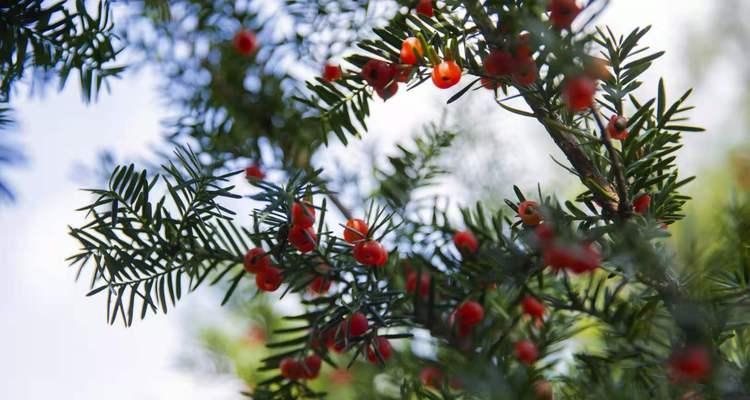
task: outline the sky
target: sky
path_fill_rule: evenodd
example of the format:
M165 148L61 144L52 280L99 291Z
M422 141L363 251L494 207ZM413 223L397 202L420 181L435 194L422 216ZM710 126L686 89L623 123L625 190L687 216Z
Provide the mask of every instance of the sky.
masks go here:
M238 399L236 381L206 377L178 368L179 357L196 345L186 329L199 319L198 314L211 309L213 299L191 294L170 315L151 316L129 328L106 325L104 297L86 298L86 281L74 282L74 270L66 267L65 259L77 246L66 234L67 226L79 223L83 215L72 211L90 200L73 173L75 163L92 163L100 150L112 148L125 155L145 154L160 141L160 122L165 110L156 88L159 79L150 69L142 69L113 82L110 94L103 93L97 104L84 105L74 84L59 93L50 91L43 97L18 96L15 101L17 125L15 134L30 162L9 172L18 196L17 204L0 206L0 266L5 269L0 287L0 399L42 399L51 398L85 400L105 399ZM655 25L647 40L654 48L670 50L648 76L653 89L659 75L669 75L668 89L675 97L689 87L684 48L685 29L704 25L710 2L703 0L614 0L602 21L621 33L639 25ZM555 167L547 154L554 149L542 142L542 133L514 116L498 111L481 120L482 128L502 127L498 144L515 147L500 149L498 155L520 182L532 185L546 177L554 178ZM440 116L442 103L451 95L424 85L417 90L376 105L369 125L382 136L368 137L355 146L368 146L377 141L386 149L422 122ZM719 78L700 86L693 104L699 107L694 122L715 130L722 127L738 91L725 78L732 75L731 65L724 65ZM687 138L682 167L692 174L721 159L726 144L737 140L737 134L693 134ZM333 146L332 153L342 152L340 147Z

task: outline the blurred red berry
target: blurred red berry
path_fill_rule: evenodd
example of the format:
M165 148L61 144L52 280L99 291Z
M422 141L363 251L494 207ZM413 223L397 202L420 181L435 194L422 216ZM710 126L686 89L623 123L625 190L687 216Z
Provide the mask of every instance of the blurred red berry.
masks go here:
M457 249L461 252L476 253L479 247L479 242L471 231L466 230L462 231L456 232L453 238L453 241Z
M419 274L419 295L423 298L427 298L429 294L431 279L428 273L423 272ZM406 283L406 293L415 293L417 290L417 285L418 281L416 272L412 271L408 275Z
M277 268L272 266L267 267L263 268L256 273L256 285L260 290L268 292L272 292L278 289L283 281L283 276L281 270Z
M290 244L302 253L306 253L311 251L315 248L317 241L317 236L315 232L312 228L304 228L298 225L294 225L289 229L288 236L288 240Z
M520 203L518 209L518 214L521 219L525 225L530 226L535 226L539 225L542 220L542 215L539 210L539 206L537 202L528 200Z
M535 230L535 234L537 239L543 247L550 245L554 240L555 236L555 232L552 224L548 223L544 223L537 226Z
M423 15L429 17L433 17L434 14L432 0L419 0L419 1L415 9L418 14Z
M322 361L320 357L316 353L308 356L304 359L302 363L303 375L305 379L316 379L319 375L321 367Z
M587 76L581 76L567 79L563 87L563 100L570 111L574 112L578 112L587 110L593 106L595 93L596 93L596 82Z
M500 50L492 50L483 60L483 67L487 74L494 76L506 76L513 73L515 64L512 54L506 51Z
M522 300L521 305L524 313L535 318L541 318L544 316L545 308L544 304L537 299L531 296L525 296Z
M495 79L485 77L481 77L480 80L481 85L485 88L489 90L494 90L499 88L502 87L502 83L499 81Z
M424 51L421 43L418 38L413 37L409 37L403 41L400 53L400 60L402 64L408 64L412 65L417 63L419 57L423 57Z
M329 290L331 285L331 281L328 277L324 276L317 276L310 284L309 288L311 292L320 295L327 293Z
M396 94L398 90L398 82L394 81L382 88L375 88L376 93L384 100L388 100Z
M255 164L245 168L245 175L247 179L257 179L261 180L265 178L265 174L260 166L256 164Z
M300 362L290 357L285 357L280 361L279 366L280 372L282 376L286 378L291 380L295 380L300 379L304 377L304 370Z
M708 378L711 372L711 356L706 348L699 346L692 346L674 352L670 358L669 362L670 374L679 381L702 382Z
M256 248L249 249L244 256L244 268L248 273L255 274L263 268L270 266L270 258L265 252L262 248Z
M461 68L454 60L446 60L433 67L432 80L436 87L442 89L446 89L452 87L460 81L462 72Z
M384 61L378 60L369 60L363 67L361 72L362 76L368 84L377 90L381 90L391 83L397 71L392 65Z
M514 347L515 348L514 353L515 357L522 363L527 365L531 365L537 360L539 356L539 352L535 344L529 340L524 339L516 343Z
M374 364L380 364L380 360L378 357L378 352L384 362L390 358L392 354L392 348L389 342L386 338L381 336L376 336L372 341L370 345L367 349L367 357L370 362Z
M538 69L536 63L531 57L523 59L517 61L515 67L512 77L514 81L518 84L522 86L529 86L534 83L537 79L538 75Z
M628 136L627 126L628 122L626 118L617 115L613 115L609 120L606 130L610 138L617 140L624 141Z
M479 324L484 319L484 309L480 304L474 301L466 301L459 306L456 310L455 316L456 322L459 326L467 327L471 328Z
M250 55L256 51L257 47L257 42L256 37L254 33L246 30L241 30L235 34L233 41L234 46L237 52L243 55Z
M292 205L291 212L291 219L292 225L298 226L304 228L308 228L313 226L315 221L315 209L312 207L304 204L300 202L296 202Z
M369 266L383 266L387 261L388 257L388 253L385 249L379 242L372 240L368 240L357 243L354 247L353 252L353 257L361 264Z
M339 65L329 63L324 66L323 74L322 76L325 81L332 82L341 79L342 74L341 69Z
M550 12L550 21L553 26L558 29L570 29L572 23L581 11L581 6L580 8L575 0L550 0L548 8Z
M369 228L367 224L364 220L360 219L351 219L347 221L346 226L343 233L344 240L350 243L354 243L366 239L369 232Z
M533 386L534 388L534 393L537 400L554 400L554 393L552 385L549 381L543 380L536 381Z
M429 387L437 388L440 386L443 379L442 371L435 367L424 367L420 372L420 380L424 386Z
M349 337L357 337L362 335L366 333L369 328L369 323L367 317L363 313L359 312L354 312L351 316L348 321L348 333Z
M636 213L641 214L646 214L650 206L652 200L650 194L642 194L634 199L633 204L634 209Z

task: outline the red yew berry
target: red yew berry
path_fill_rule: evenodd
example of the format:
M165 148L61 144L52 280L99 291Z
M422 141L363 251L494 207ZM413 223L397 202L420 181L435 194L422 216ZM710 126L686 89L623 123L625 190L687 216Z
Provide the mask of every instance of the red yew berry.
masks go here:
M244 267L247 272L253 274L258 273L262 269L266 267L270 266L270 257L266 255L265 251L261 248L255 248L248 250L244 257Z
M288 238L289 243L299 251L305 253L312 251L315 247L317 242L317 236L315 232L312 228L304 228L298 225L294 225L289 229Z
M379 242L372 240L368 240L366 241L361 241L354 246L353 253L353 257L361 264L369 266L382 266L387 262L388 254L384 247Z
M525 225L530 226L535 226L539 225L542 220L542 215L539 210L539 204L533 201L528 200L520 203L518 209L518 214L521 219Z
M535 298L531 296L527 296L523 298L521 303L523 312L528 315L535 318L541 318L544 316L545 308L544 304Z
M400 59L402 64L408 64L412 65L417 63L419 57L423 57L424 51L421 43L418 38L413 37L409 37L403 41L400 53Z
M461 252L476 253L479 247L479 242L471 231L466 230L462 231L456 232L453 238L453 241L457 249Z
M539 352L535 344L529 340L524 339L516 343L514 347L515 348L514 353L515 357L522 363L527 365L531 365L537 360L539 356Z
M601 263L601 256L597 248L591 243L585 243L574 248L573 257L569 266L572 272L579 274L592 271L599 267Z
M555 237L555 232L553 226L549 223L545 223L537 226L535 230L535 235L537 239L542 247L546 247L550 245L554 241Z
M410 65L399 65L396 67L395 82L407 82L409 79L411 74L415 67L413 67Z
M362 76L368 84L377 90L385 88L393 79L397 71L392 65L384 61L376 60L369 60L363 67L361 72Z
M708 378L711 372L711 356L705 347L699 346L692 346L674 352L670 358L669 363L670 375L678 381L703 382Z
M456 322L460 326L472 328L480 323L484 317L484 311L482 306L478 303L474 301L466 301L459 306L456 310L455 317Z
M247 179L256 179L261 180L265 178L265 174L259 165L254 164L246 168L245 169L245 175Z
M607 134L613 139L623 141L628 137L627 125L628 123L627 119L621 116L613 115L609 120L608 124L606 128Z
M495 90L501 87L502 87L502 83L497 80L490 78L485 77L481 77L480 80L481 85L485 88L489 90Z
M515 63L512 54L506 51L500 50L492 50L483 60L483 67L487 74L494 76L506 76L511 74L514 70Z
M313 354L306 357L301 364L303 375L305 379L316 379L319 375L321 367L322 361L320 357L315 354Z
M292 205L291 212L291 221L293 225L298 226L303 228L307 228L312 227L315 221L315 209L300 202L296 202Z
M256 285L260 290L268 292L273 292L278 289L283 281L283 276L281 270L273 266L269 266L264 268L257 272L256 277Z
M370 345L367 349L367 357L370 362L374 364L380 364L381 357L383 362L387 361L391 356L392 352L392 348L389 342L386 338L381 336L376 336L372 341ZM377 356L379 352L380 358Z
M235 34L233 41L234 46L237 52L244 56L250 55L256 51L257 47L257 42L256 37L254 33L246 30L241 30Z
M429 294L431 279L429 274L423 272L419 274L419 295L423 298L427 298ZM413 271L408 274L406 285L406 293L415 293L417 289L417 273Z
M550 12L550 21L553 26L558 29L570 29L571 25L573 21L581 11L581 9L576 2L576 0L550 0L548 8Z
M462 71L459 65L454 60L446 60L433 67L432 80L436 87L442 89L446 89L452 87L460 81Z
M300 362L290 357L285 357L280 361L279 366L280 372L282 376L286 378L291 380L295 380L303 378L304 374L304 370Z
M432 0L419 0L419 2L416 7L415 9L418 14L429 17L433 17L434 14Z
M534 83L537 79L538 75L538 71L536 63L531 57L524 59L516 61L515 69L512 75L513 80L518 84L522 86L529 86Z
M596 92L596 82L587 76L578 76L567 80L564 84L563 91L563 99L569 110L573 112L577 112L584 111L592 107L594 100L594 96Z
M517 60L530 59L532 55L531 42L530 33L526 32L519 35L515 42L513 49L514 54L514 59Z
M366 239L369 232L369 228L367 224L364 220L360 219L351 219L347 221L346 226L343 233L344 240L350 243L354 243Z
M341 69L339 65L329 63L324 66L323 72L322 76L325 81L332 82L341 79L342 74Z
M633 204L634 209L636 213L641 214L641 215L646 214L650 206L651 200L651 196L648 194L642 194L634 199Z
M320 295L327 293L329 290L331 285L331 281L328 277L324 276L318 276L310 283L309 290L313 293Z
M375 90L379 97L380 97L384 100L388 100L396 94L398 90L398 83L395 81L382 88L375 88Z
M552 385L549 381L541 380L534 383L533 387L535 396L537 400L554 400L554 393Z
M436 388L440 386L443 379L442 371L435 367L426 367L421 370L420 375L420 380L424 386Z
M357 337L365 334L369 328L369 323L367 317L363 313L359 312L354 312L351 316L348 321L347 325L348 329L348 337Z

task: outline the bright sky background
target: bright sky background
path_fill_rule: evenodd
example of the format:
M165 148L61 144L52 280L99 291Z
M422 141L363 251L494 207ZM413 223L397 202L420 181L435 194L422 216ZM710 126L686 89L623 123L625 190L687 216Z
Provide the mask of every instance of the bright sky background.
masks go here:
M74 271L66 267L65 259L77 246L66 234L66 225L80 223L82 216L71 211L90 200L88 195L78 190L80 184L71 178L75 162L92 162L99 150L112 148L122 155L145 154L151 145L160 143L159 119L165 114L156 89L157 77L146 69L113 83L111 95L104 94L95 105L83 106L74 83L61 93L50 92L42 99L16 98L19 137L31 164L10 174L20 200L14 205L0 208L0 264L5 271L0 286L0 399L74 399L78 400L123 399L238 399L237 388L231 381L210 379L177 368L179 354L194 345L185 330L207 307L198 295L192 295L167 316L152 316L128 329L105 324L105 297L85 298L86 282L73 283ZM650 88L655 88L657 75L669 75L668 90L674 97L688 87L683 48L686 28L701 27L712 3L704 0L615 0L603 20L623 34L636 25L654 24L654 30L646 38L655 49L668 49L668 55L654 67ZM485 127L503 126L501 143L514 146L507 151L498 150L498 158L509 164L521 183L534 185L557 169L548 157L548 144L539 144L542 134L499 109L480 123ZM438 103L451 95L425 85L413 93L400 94L389 103L375 107L370 124L374 131L385 132L379 139L386 142L403 137L410 128L439 115ZM693 103L699 107L694 122L715 131L724 125L738 89L731 86L731 65L714 75L723 77L700 87ZM737 136L713 134L689 134L682 166L691 173L721 157L723 144L737 140Z

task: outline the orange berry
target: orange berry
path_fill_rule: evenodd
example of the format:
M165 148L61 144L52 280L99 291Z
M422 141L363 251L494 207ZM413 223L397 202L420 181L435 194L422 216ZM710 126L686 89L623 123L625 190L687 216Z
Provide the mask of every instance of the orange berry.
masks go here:
M388 257L388 253L380 243L374 240L368 240L366 241L361 241L354 246L353 253L353 257L360 263L367 266L383 266L387 261Z
M262 248L255 248L248 250L244 257L244 267L247 272L253 274L258 273L262 269L269 266L271 261L269 256L265 252Z
M610 117L608 124L606 128L607 134L613 139L623 141L628 137L627 125L628 123L627 119L620 116L614 115Z
M293 225L290 229L287 237L290 244L302 253L306 253L311 251L314 249L317 242L317 236L315 232L311 227L307 228L297 225Z
M520 203L518 209L518 214L521 219L525 225L530 226L535 226L539 225L543 218L539 210L539 206L536 202L527 200Z
M307 228L312 227L315 221L315 210L313 207L305 205L300 202L296 202L292 205L291 212L291 221L293 225L302 227L303 228Z
M444 89L452 87L460 81L462 71L459 65L454 60L446 60L433 67L432 78L433 83L439 88Z
M346 226L343 233L344 240L350 243L354 243L366 239L369 232L369 228L367 224L364 220L360 219L351 219L347 221Z
M400 59L402 64L408 64L412 65L417 63L419 57L423 57L424 51L421 43L418 38L413 37L409 37L403 41L400 53Z

